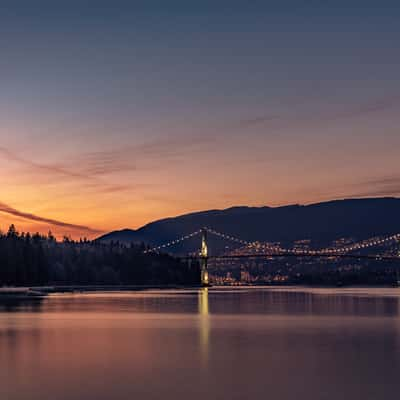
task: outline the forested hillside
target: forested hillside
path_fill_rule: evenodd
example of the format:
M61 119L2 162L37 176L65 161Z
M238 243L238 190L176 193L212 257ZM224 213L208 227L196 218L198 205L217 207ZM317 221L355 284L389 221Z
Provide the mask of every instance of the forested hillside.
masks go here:
M187 264L167 255L143 254L143 246L122 244L117 242L106 243L85 240L73 241L66 237L62 242L57 242L50 232L47 236L36 234L18 233L13 224L5 234L0 234L0 286L31 286L56 284L61 285L84 285L99 284L103 285L134 284L156 285L161 284L197 284L199 280L199 269L197 265L193 265L189 268Z

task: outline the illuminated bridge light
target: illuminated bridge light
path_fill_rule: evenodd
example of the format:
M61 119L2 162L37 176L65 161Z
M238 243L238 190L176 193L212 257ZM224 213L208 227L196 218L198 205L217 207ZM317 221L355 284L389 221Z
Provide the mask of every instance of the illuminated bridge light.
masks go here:
M261 243L258 241L250 242L228 235L216 231L205 226L204 230L224 239L247 246L248 249L255 249L259 255L260 249L262 249L271 253L291 253L295 254L315 256L323 254L335 254L339 256L343 255L348 252L356 250L368 248L374 246L381 245L396 240L400 240L400 233L381 238L373 238L350 245L337 248L328 248L308 250L296 248L285 248L267 243ZM175 245L183 241L191 238L201 233L203 230L198 230L182 237L143 251L144 255L152 252L157 252L162 249ZM400 257L400 254L396 255L396 259Z

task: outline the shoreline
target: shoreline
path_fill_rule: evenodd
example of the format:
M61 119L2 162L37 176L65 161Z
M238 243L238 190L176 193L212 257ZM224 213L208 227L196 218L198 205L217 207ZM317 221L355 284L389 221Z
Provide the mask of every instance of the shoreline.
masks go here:
M29 287L0 287L0 299L5 298L25 298L44 297L51 294L70 293L110 292L133 291L149 290L194 289L199 289L203 287L200 285L120 285L75 285L71 286L51 286L35 287L37 286Z
M13 298L36 298L45 297L52 294L73 293L117 292L139 291L150 290L181 290L200 289L205 287L200 285L114 285L76 285L70 286L18 287L0 287L0 299ZM239 285L211 285L207 288L229 288L233 289L248 288L292 288L337 289L352 288L356 289L387 288L397 288L400 286L390 285L345 285L341 286L319 285L278 285L270 284L260 285L243 284Z

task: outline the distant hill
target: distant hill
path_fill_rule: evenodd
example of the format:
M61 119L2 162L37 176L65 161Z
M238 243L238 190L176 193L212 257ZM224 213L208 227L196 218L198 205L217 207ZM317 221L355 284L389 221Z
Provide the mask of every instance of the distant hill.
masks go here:
M369 199L358 199L338 200L308 205L294 205L279 207L235 207L222 210L203 211L155 221L136 230L127 229L109 233L99 238L100 241L142 242L154 246L193 232L204 226L250 241L277 241L288 243L302 239L310 239L314 242L323 245L342 237L352 237L358 240L378 235L400 233L400 198L371 198ZM178 253L192 251L199 247L199 238L193 238L184 244L177 246L169 251ZM215 253L229 244L210 237L210 246Z

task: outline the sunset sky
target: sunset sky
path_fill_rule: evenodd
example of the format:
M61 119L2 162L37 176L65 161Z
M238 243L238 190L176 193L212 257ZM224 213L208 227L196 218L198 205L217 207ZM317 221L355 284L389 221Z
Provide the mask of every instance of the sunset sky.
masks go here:
M394 1L183 1L54 1L5 1L0 3L0 228L4 231L12 221L19 229L91 237L113 229L136 228L155 219L200 210L238 205L277 205L314 202L337 198L400 195L400 5Z

